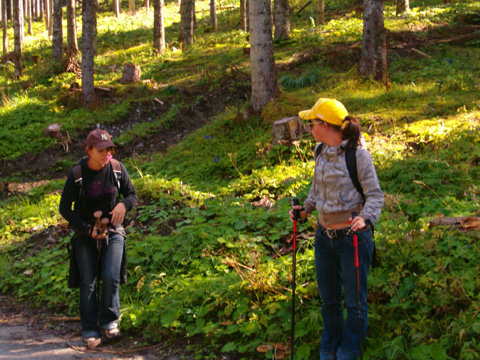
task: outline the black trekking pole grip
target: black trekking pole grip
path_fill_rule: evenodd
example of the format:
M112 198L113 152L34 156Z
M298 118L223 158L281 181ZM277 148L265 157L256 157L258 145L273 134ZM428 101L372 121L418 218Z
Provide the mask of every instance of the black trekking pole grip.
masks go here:
M293 211L294 216L294 220L296 221L300 219L300 210L296 209L295 209ZM299 205L299 200L296 198L292 198L292 206L296 206Z
M351 212L352 218L352 222L354 218L358 216L358 213L356 211L352 211L354 212Z

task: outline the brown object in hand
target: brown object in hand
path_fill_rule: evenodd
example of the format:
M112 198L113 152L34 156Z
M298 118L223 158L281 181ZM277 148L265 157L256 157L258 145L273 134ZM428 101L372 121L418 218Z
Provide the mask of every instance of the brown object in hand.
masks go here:
M101 234L105 233L105 232L107 228L108 222L109 224L109 219L107 218L103 218L101 221L101 225L99 233Z
M95 218L95 228L99 229L101 228L101 224L100 219L102 215L102 211L96 211L96 213L95 211L93 215Z
M109 219L107 218L100 219L103 213L101 212L103 211L97 211L93 214L95 218L95 227L97 230L98 236L106 232L107 226L109 222Z

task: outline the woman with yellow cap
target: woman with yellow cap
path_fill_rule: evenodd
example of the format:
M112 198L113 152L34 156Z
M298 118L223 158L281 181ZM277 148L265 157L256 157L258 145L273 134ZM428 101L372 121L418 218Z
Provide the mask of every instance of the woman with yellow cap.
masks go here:
M300 210L300 218L305 218L316 209L318 213L318 224L315 237L315 263L317 282L322 302L321 309L324 327L320 348L320 360L352 360L357 359L361 351L359 344L364 341L367 330L367 278L372 258L373 247L372 226L378 221L384 202L384 198L370 153L361 144L361 127L358 119L349 115L343 104L337 100L320 98L312 108L299 113L300 118L308 122L320 153L316 156L313 181L309 194L302 207L294 206L290 213L290 217L293 222L293 209ZM356 188L349 173L346 157L348 151L355 153L358 181L363 191L363 196ZM360 309L357 313L357 286L353 239L354 233L357 233L359 266L359 297ZM347 311L346 321L343 315L342 290ZM352 213L359 214L352 218Z

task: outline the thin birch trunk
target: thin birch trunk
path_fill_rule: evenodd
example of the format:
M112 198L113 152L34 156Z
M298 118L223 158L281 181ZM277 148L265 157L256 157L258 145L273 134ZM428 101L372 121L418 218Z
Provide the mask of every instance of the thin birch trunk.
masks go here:
M118 0L113 0L113 10L117 19L118 18L120 17L120 1Z

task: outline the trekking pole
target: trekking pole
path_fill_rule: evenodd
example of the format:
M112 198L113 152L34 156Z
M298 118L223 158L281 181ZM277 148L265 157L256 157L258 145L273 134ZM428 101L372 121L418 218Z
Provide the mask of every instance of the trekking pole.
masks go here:
M358 241L357 230L353 234L354 256L354 261L356 273L356 283L357 291L356 295L357 305L357 317L358 321L359 341L359 350L360 360L363 360L362 341L361 321L360 306L360 275L359 262L358 245ZM357 212L352 212L352 221L357 216Z
M292 276L293 280L292 289L292 318L291 323L292 321L291 334L291 360L295 359L294 358L294 351L295 333L294 329L295 323L295 302L296 280L296 259L297 237L297 221L300 217L300 211L295 209L293 211L294 216L293 227L293 245L292 266L293 272L292 270L293 275ZM297 198L292 198L292 205L295 206L300 204Z

